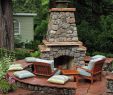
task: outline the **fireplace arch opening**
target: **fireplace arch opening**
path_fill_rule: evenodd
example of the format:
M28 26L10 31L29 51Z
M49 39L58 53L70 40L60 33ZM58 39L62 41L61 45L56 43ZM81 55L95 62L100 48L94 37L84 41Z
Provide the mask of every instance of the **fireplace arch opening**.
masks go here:
M54 64L55 68L62 67L60 68L67 69L71 69L74 58L75 57L69 56L63 55L65 56L59 56L61 57L54 58Z

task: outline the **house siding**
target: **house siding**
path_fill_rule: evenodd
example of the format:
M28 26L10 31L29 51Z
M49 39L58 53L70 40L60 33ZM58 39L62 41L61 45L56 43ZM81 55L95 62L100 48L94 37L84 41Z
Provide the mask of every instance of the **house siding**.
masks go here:
M26 17L28 16L14 16L14 19L18 20L20 24L20 32L21 42L32 41L34 39L34 35L33 26L34 25L33 22L33 17L31 16Z

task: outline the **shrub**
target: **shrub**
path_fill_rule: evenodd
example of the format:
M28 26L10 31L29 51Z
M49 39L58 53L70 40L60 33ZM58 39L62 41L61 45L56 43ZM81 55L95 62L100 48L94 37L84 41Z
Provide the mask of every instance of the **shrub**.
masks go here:
M25 57L29 57L30 55L30 53L28 49L24 49L20 48L19 49L15 49L15 55L16 59L24 59Z
M3 79L1 80L0 81L0 89L2 93L8 93L8 92L16 90L17 86L14 84L10 84L7 80Z
M3 79L7 72L10 64L11 64L11 59L12 61L11 57L6 56L1 58L0 59L0 80Z
M2 93L8 93L8 92L16 89L16 85L15 84L11 84L5 79L6 74L11 63L12 63L12 57L8 56L7 52L6 53L4 53L5 55L4 56L1 56L1 58L0 58L0 90ZM2 53L3 54L3 53Z
M13 61L14 58L15 60L15 52L14 51L10 51L2 48L0 48L0 58L4 57L4 56L8 57L9 55L12 61Z
M0 48L0 91L3 93L8 93L8 92L16 89L16 85L14 84L10 84L5 78L7 72L9 67L12 62L13 60L14 62L15 57L15 53L12 51L7 50L2 48Z
M42 23L41 21L40 25L35 28L35 39L41 41L43 41L41 40L45 37L47 29L47 24L48 26L47 20L42 20Z
M30 49L37 50L39 48L37 47L41 42L37 40L34 41L26 42L25 44L25 48Z
M40 52L38 51L36 51L30 54L32 55L30 56L35 57L39 57L40 56Z
M5 80L1 80L0 83L0 89L2 93L7 93L9 91L10 87L9 83Z

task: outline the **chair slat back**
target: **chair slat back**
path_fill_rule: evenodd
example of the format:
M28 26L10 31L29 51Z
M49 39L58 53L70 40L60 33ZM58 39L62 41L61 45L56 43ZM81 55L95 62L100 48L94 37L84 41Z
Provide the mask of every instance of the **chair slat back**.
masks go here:
M34 74L41 75L43 75L48 76L52 74L52 72L51 65L46 63L36 62L32 63L34 64Z
M103 59L98 61L94 64L93 71L94 74L102 72L102 68L105 61L105 59Z

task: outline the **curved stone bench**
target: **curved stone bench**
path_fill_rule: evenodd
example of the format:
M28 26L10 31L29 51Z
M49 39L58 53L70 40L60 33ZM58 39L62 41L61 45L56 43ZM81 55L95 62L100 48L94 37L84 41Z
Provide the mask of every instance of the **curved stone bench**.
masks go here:
M13 74L14 71L10 71L7 73L8 77L9 78L13 80L15 80L16 85L19 87L30 90L35 91L38 93L43 93L43 94L45 93L47 95L75 95L76 91L76 82L68 82L63 85L54 84L47 82L47 77L40 76L42 77L37 76L32 78L22 79L16 78ZM22 61L20 62L23 62L24 66L26 64ZM24 67L27 68L27 65ZM30 66L29 64L28 66Z

